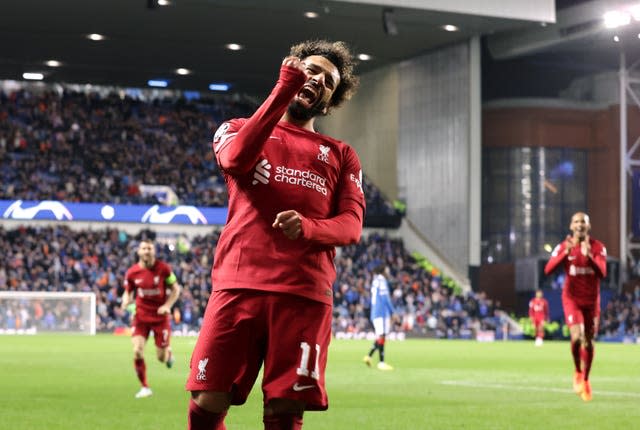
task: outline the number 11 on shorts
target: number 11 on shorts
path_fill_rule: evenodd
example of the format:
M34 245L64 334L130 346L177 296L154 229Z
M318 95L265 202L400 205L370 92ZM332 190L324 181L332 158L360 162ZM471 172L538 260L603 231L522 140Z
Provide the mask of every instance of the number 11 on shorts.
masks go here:
M309 369L310 351L311 349L309 344L305 342L301 342L300 347L302 351L301 356L300 367L296 369L296 374L302 376L310 376L318 381L319 377L319 367L320 345L315 344L315 363L314 370L309 374Z

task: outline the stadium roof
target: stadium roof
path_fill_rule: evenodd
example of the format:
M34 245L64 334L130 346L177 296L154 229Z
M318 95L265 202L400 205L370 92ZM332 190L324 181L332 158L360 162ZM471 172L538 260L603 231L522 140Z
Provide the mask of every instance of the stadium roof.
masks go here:
M360 62L360 73L481 34L536 25L530 20L496 16L425 10L419 5L445 3L441 0L416 1L304 0L167 0L168 6L158 6L158 0L3 0L0 16L0 79L21 80L24 72L43 72L45 81L145 87L149 79L169 79L169 88L206 91L210 83L228 83L233 91L261 96L272 87L280 61L292 43L318 37L347 41L358 53L371 55L371 60ZM390 9L382 4L417 4L415 8L393 7L386 15L386 30L383 21L384 11ZM233 51L224 47L231 43L243 45L245 49ZM460 31L444 31L442 25L456 25ZM98 41L87 38L91 34L103 34L104 40ZM177 75L177 68L188 69L192 74ZM58 68L44 64L50 60L61 62ZM447 3L470 4L474 2L454 0ZM306 17L305 12L317 13L315 18ZM535 3L550 0L530 0Z
M24 72L43 73L45 81L136 87L145 87L149 79L168 80L168 88L206 91L211 83L230 84L231 91L261 96L270 89L275 79L279 62L293 42L319 37L347 41L357 53L370 55L371 59L360 63L358 71L362 73L464 40L474 35L488 35L489 51L497 60L549 53L552 62L567 62L578 68L582 61L594 62L597 58L602 67L616 70L618 57L608 34L594 29L600 17L597 5L612 4L610 0L556 0L559 22L554 24L553 0L531 0L519 2L460 0L124 0L3 0L0 16L0 79L21 80ZM573 24L570 30L560 28L567 15ZM245 49L231 50L225 46L231 43L242 45ZM89 40L89 34L102 34L105 40ZM455 25L459 31L445 31L443 25ZM517 13L501 5L516 5ZM566 37L569 31L578 32L578 37ZM304 16L308 11L318 15L314 18Z
M624 53L627 69L631 68L636 75L640 70L640 16L630 20L628 24L615 28L606 28L604 21L604 13L615 10L629 13L634 5L640 10L640 0L556 0L557 12L555 24L493 34L486 37L483 71L483 99L522 97L556 97L560 91L566 89L575 78L619 71L621 54Z

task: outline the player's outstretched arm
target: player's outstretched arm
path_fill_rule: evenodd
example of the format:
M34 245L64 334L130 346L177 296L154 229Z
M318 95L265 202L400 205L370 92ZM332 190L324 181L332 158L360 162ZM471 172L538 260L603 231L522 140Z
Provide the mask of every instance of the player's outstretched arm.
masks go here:
M544 271L545 275L549 275L562 263L567 256L571 249L571 246L568 245L568 241L571 244L569 235L566 240L562 243L558 244L554 249L549 260L545 266Z
M306 75L301 61L296 57L287 57L283 61L280 71L279 80L269 96L245 124L230 138L226 138L221 142L223 134L216 133L213 145L219 164L224 171L230 174L242 174L247 172L255 166L265 144L276 125L284 114L290 102L306 81Z

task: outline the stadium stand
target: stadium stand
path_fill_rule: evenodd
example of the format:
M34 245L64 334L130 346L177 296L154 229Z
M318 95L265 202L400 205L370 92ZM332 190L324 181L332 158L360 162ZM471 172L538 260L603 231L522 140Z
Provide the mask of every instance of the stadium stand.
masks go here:
M256 107L251 101L226 98L187 101L183 98L143 99L121 93L105 91L88 92L56 88L43 91L18 90L0 93L0 199L48 200L142 204L158 204L157 196L141 194L141 185L163 185L175 190L181 204L218 207L227 205L224 182L210 151L210 137L220 123L230 117L248 116ZM350 334L365 333L371 329L368 314L370 305L369 288L372 267L379 261L387 261L392 273L393 300L401 318L394 330L410 335L468 339L474 331L495 329L500 323L495 304L482 293L455 291L444 283L440 272L425 270L404 247L401 239L372 234L356 245L342 249L336 261L338 275L334 287L335 299L334 330ZM144 230L134 237L114 228L81 231L58 225L7 230L0 228L0 290L94 292L97 298L97 331L109 331L129 325L128 314L121 311L118 304L124 271L135 261L135 245L142 236L155 236L155 232ZM157 256L170 263L185 289L173 316L175 329L187 331L198 329L209 296L211 259L219 234L217 230L203 236L165 240ZM398 228L403 211L388 201L365 175L363 183L367 200L366 226ZM0 327L19 322L14 311L0 310ZM50 321L65 313L59 310L48 317ZM46 324L33 316L32 323Z
M122 279L127 267L135 262L137 241L144 237L155 238L157 245L157 257L171 264L184 289L173 315L174 330L183 331L198 330L210 292L210 271L214 249L219 236L219 229L202 236L189 238L182 236L170 240L157 236L155 232L144 230L133 237L117 229L108 228L101 230L76 230L59 225L42 227L24 227L8 230L0 227L0 291L29 291L94 292L96 296L97 331L107 332L129 325L129 315L119 309L119 298L122 293ZM436 337L459 338L471 337L474 330L495 328L498 323L495 304L482 293L461 295L442 285L440 278L424 271L405 249L401 240L372 233L362 239L359 244L344 248L336 261L338 274L334 287L334 330L352 333L371 331L368 315L370 304L369 287L373 267L381 260L390 265L392 275L391 286L394 303L401 318L401 323L394 329L403 333ZM59 316L68 314L65 309L58 309L51 316L31 308L28 319L35 325L53 324ZM0 328L10 328L16 324L16 311L9 309L0 309Z
M122 98L113 93L104 97L94 93L64 92L60 95L52 91L39 94L18 91L0 95L0 150L1 156L0 173L2 180L0 198L9 199L125 203L157 203L152 197L145 197L140 192L140 184L168 185L175 190L183 204L196 204L204 206L226 206L225 188L209 149L209 140L223 117L248 115L252 107L244 104L218 103L187 103L183 98L175 101L157 100L148 103L126 96Z
M401 320L393 329L412 335L446 338L471 338L478 330L494 330L500 326L499 304L487 298L484 293L468 293L456 292L444 285L442 277L438 274L426 271L403 246L402 240L374 233L363 239L359 244L343 248L336 260L338 271L337 279L334 285L334 332L356 333L369 330L370 293L369 289L373 268L381 262L387 263L391 271L390 287L392 291L392 301Z
M46 91L37 93L21 90L7 93L0 90L0 199L43 200L145 204L167 204L155 194L141 192L147 185L166 186L175 192L180 204L222 207L227 205L226 188L210 148L210 141L219 124L227 118L249 116L257 107L249 100L238 100L232 97L189 101L183 98L146 101L112 92L105 95L75 91ZM370 181L365 179L367 202L367 225L397 227L400 221L399 213Z
M640 338L640 286L636 285L632 292L627 292L616 295L610 299L606 306L602 311L600 329L600 334L603 341L624 341L629 340L635 343L637 338Z

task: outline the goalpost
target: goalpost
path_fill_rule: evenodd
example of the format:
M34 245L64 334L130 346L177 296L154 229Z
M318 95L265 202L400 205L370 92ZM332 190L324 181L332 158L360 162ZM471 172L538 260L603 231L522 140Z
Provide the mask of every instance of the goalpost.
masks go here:
M24 334L31 335L45 333L62 333L96 335L96 295L91 292L30 292L0 291L0 334Z

